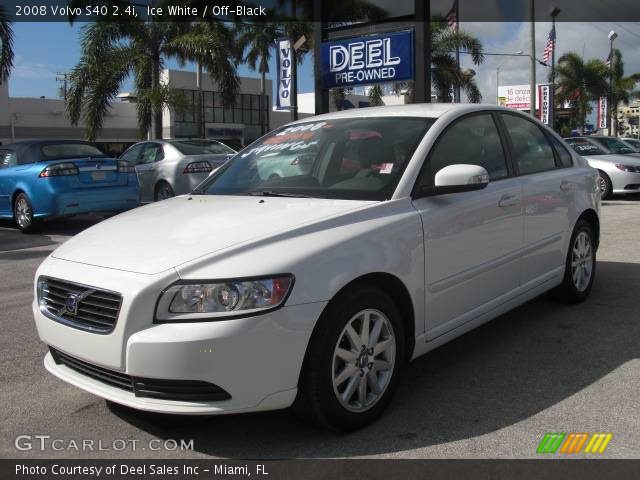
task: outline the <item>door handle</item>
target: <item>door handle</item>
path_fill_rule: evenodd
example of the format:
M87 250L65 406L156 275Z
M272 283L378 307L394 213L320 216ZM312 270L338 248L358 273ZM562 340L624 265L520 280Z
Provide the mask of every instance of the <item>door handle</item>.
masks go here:
M564 180L561 183L560 188L562 191L569 192L574 191L575 187L574 183Z
M520 202L518 196L510 194L506 194L501 197L499 203L498 201L498 206L502 208L507 208L517 206Z

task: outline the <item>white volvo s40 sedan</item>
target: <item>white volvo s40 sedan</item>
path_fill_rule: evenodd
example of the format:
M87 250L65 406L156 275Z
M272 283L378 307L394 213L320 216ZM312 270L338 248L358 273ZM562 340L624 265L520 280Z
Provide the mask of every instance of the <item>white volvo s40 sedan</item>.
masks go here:
M40 338L51 348L44 361L47 370L67 382L116 403L143 410L179 414L220 414L293 408L326 427L345 430L361 427L380 415L390 401L405 363L550 289L563 302L581 302L589 293L594 279L599 232L598 174L554 133L531 118L512 110L476 105L409 105L345 111L307 119L282 127L246 148L189 194L133 210L100 223L69 240L49 256L36 272L33 309ZM275 177L268 165L286 162L296 166Z

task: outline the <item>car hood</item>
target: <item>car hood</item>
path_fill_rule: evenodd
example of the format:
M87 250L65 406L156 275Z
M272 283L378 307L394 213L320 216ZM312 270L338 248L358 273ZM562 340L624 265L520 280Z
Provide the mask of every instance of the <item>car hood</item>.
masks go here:
M289 230L333 217L376 203L367 201L270 197L186 195L155 203L129 211L102 222L73 237L54 251L53 256L60 259L144 274L156 274L195 259L241 243L263 239Z

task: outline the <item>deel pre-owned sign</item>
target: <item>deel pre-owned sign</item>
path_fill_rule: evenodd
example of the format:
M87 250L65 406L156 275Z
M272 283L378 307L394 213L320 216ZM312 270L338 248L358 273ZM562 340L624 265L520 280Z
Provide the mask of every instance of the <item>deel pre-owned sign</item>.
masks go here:
M322 75L324 88L349 87L358 85L409 80L413 78L413 31L401 31L326 42L322 44Z

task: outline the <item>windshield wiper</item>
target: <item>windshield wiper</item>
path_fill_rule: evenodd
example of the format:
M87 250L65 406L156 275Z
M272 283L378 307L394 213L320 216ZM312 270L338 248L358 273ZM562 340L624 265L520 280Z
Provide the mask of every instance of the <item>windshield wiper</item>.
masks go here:
M311 196L303 194L296 193L282 192L278 192L271 190L260 190L256 191L250 191L243 193L250 196L256 196L279 197L302 198L312 198Z

